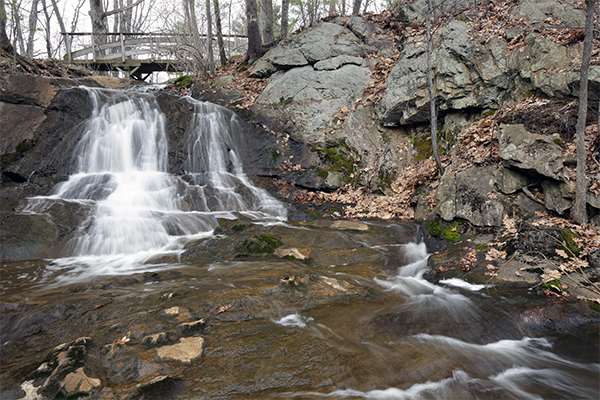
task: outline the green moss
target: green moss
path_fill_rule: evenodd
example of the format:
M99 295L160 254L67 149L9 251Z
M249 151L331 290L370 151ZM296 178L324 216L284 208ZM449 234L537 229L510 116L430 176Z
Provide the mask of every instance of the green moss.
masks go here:
M540 285L541 288L547 289L560 292L563 292L563 290L559 280L551 280Z
M498 111L496 110L490 109L492 110L488 110L485 114L486 117L493 116Z
M481 243L476 245L476 249L482 251L487 249L489 247L485 244Z
M597 312L600 312L600 304L595 302L589 301L588 302L588 306L593 310Z
M432 157L433 153L431 140L431 136L417 136L414 140L414 146L417 152L416 160L421 161Z
M383 189L389 189L391 188L394 181L394 177L392 174L385 170L380 170L378 174L379 182L379 187Z
M430 235L436 236L440 236L441 232L442 232L441 227L439 221L435 220L425 224L425 228L428 229Z
M350 155L351 151L350 147L342 140L337 146L326 148L321 148L313 147L312 150L318 152L321 160L329 165L326 172L336 172L344 174L344 182L349 183L355 171L355 159ZM318 173L320 177L325 177L323 172L319 171Z
M442 234L442 238L446 240L454 242L460 239L461 235L458 231L461 224L461 223L457 222L456 223L449 225L443 230Z
M191 87L193 82L192 79L193 78L189 75L184 75L182 76L181 76L175 80L175 86L179 88L182 87Z
M564 245L563 249L567 252L567 254L576 256L580 253L580 249L574 240L574 238L579 238L580 236L576 233L567 228L561 230Z
M245 239L238 249L239 252L243 254L255 255L266 254L270 254L274 253L275 249L279 247L284 244L280 240L270 237L266 235L256 235L251 239Z
M252 226L252 224L236 224L230 229L235 232L240 232Z
M564 143L560 138L556 138L552 141L555 141L553 142L559 145L559 146L564 147Z
M322 213L320 211L316 210L311 210L309 213L310 216L315 219L320 219L322 217Z
M326 179L328 176L328 171L323 169L319 169L318 171L317 169L317 176L322 177L320 178Z
M272 151L270 154L271 161L274 163L277 163L279 160L281 156L281 154L277 151Z

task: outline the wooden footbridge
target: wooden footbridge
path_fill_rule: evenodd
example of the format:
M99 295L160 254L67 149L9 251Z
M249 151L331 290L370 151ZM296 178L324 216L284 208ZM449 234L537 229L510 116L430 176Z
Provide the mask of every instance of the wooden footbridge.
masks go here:
M198 51L196 46L190 45L192 35L156 33L108 33L104 34L84 33L72 33L63 33L66 50L65 59L72 63L82 65L97 71L119 71L124 73L126 77L138 80L144 80L154 72L160 71L171 72L191 72L190 67L194 52ZM228 38L247 38L243 35L223 35Z

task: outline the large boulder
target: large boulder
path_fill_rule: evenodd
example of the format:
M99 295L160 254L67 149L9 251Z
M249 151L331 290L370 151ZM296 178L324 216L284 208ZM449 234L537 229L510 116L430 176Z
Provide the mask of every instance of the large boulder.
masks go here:
M334 23L326 22L322 22L299 34L290 36L287 42L268 51L262 59L267 62L278 68L286 68L297 67L316 63L316 62L343 55L364 57L367 54L374 52L374 49L360 42L359 38L354 35L348 28Z
M496 176L497 172L493 169L480 169L473 167L457 173L451 172L446 174L442 179L435 195L436 213L447 222L457 218L465 219L475 226L501 226L506 211L501 194L495 194Z
M536 175L551 178L555 180L561 180L563 167L561 142L559 137L554 135L543 135L532 133L526 130L524 126L520 124L503 124L500 126L499 139L499 156L511 167Z
M257 106L263 115L276 118L284 111L291 124L289 130L293 137L302 136L302 141L314 145L324 145L326 141L326 133L335 127L335 115L339 113L341 108L351 106L357 97L361 97L364 90L370 80L370 69L358 66L353 63L343 65L337 69L331 69L315 70L311 65L279 72L272 76L268 85L257 99Z

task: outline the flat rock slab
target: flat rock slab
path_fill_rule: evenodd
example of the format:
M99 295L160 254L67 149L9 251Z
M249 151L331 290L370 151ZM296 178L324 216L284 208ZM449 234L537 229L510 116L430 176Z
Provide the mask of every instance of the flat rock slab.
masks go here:
M191 337L187 338L181 338L177 344L161 347L156 350L157 355L160 360L173 360L188 364L202 355L204 338L199 337Z
M83 370L83 366L74 372L68 374L60 384L61 388L65 391L67 395L78 393L89 393L93 389L101 386L101 381L96 378L91 378L87 376Z

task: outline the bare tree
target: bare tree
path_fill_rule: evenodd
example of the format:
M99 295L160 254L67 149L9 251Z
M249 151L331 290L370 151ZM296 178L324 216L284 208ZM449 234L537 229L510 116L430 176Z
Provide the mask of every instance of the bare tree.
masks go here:
M8 16L6 9L5 2L4 0L0 0L0 50L3 50L9 53L12 52L12 47L9 39L6 32L6 23Z
M224 48L223 36L222 31L221 18L219 4L219 0L214 0L215 16L215 22L217 33L217 40L221 65L222 66L226 65L227 59Z
M125 7L106 12L104 8L102 0L90 0L90 15L92 22L92 31L96 36L96 44L105 44L107 39L106 35L108 32L107 21L107 17L119 13L129 10L143 2L143 0L138 0L134 3ZM56 0L52 0L54 4Z
M352 15L358 15L360 12L361 4L361 0L353 0L353 6Z
M27 43L26 55L33 58L34 42L34 37L37 30L38 12L38 0L32 0L31 5L31 9L29 15L29 25L28 23L29 33Z
M215 70L214 69L214 58L212 44L212 18L211 11L210 0L205 0L206 9L207 23L207 41L208 63L209 71L210 75L214 75Z
M248 49L246 57L247 62L251 64L259 58L261 57L261 40L257 16L257 7L256 0L245 0L246 4L247 33L248 37Z
M585 127L587 118L588 96L588 74L591 57L594 16L595 7L597 0L586 0L587 9L586 18L584 46L581 69L580 82L578 119L576 125L577 163L577 172L576 185L575 202L571 210L571 217L573 221L579 224L583 224L587 222L587 191L586 170Z
M205 68L205 62L201 50L202 49L196 16L195 5L194 0L184 0L183 7L184 5L184 13L186 24L192 35L192 43L189 45L192 49L191 53L194 58L193 66L192 68L197 72L204 72Z
M260 5L259 26L261 30L262 37L263 43L271 43L275 40L274 33L274 26L273 7L272 0L260 0Z
M42 5L45 17L45 33L46 49L48 58L52 58L52 54L51 33L51 13L48 12L48 8L45 0L42 0Z
M329 3L329 16L333 16L335 13L335 2L334 0L330 0Z
M435 97L435 89L433 81L433 70L432 61L433 55L432 51L433 44L431 22L432 24L433 11L432 0L427 0L427 25L426 29L427 51L427 72L428 90L430 101L431 134L433 154L441 176L444 174L444 168L441 162L439 155L437 136L437 111Z
M282 38L287 36L289 28L288 26L289 22L288 20L289 16L289 0L282 0L281 13L281 36Z

